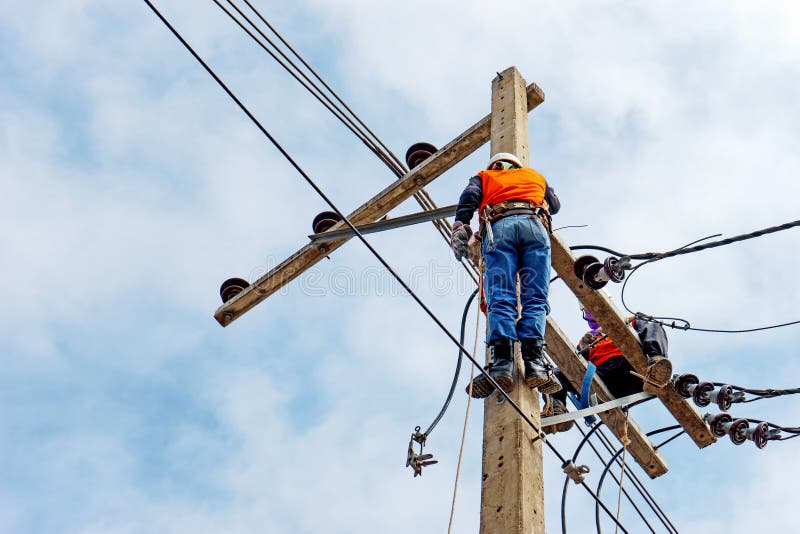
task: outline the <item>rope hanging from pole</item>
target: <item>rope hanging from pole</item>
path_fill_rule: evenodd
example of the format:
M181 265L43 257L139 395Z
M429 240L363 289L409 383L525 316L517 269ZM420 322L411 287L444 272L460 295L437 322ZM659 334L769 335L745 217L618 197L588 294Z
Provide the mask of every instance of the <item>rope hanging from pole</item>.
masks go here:
M470 366L470 372L469 393L467 397L467 402L460 446L457 464L450 515L448 526L448 534L450 534L452 530L457 494L458 484L468 423L472 397L472 383L474 376L474 366ZM478 341L479 337L480 315L480 309L476 313L476 319L473 350L473 354L477 352ZM481 285L483 280L483 270L479 268L479 285Z

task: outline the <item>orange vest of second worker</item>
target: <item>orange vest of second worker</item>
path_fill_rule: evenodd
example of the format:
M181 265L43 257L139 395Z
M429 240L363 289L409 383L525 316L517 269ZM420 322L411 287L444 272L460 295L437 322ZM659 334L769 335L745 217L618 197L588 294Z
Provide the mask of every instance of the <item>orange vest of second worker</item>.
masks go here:
M588 359L593 365L597 366L614 357L623 356L623 353L611 339L610 337L607 337L599 341L589 349L588 355ZM627 322L632 325L634 318L632 317L628 317ZM594 339L598 338L603 334L597 334Z
M483 194L480 207L481 213L485 206L491 206L500 202L511 200L518 200L531 201L538 205L543 205L546 188L546 180L540 173L530 168L520 168L507 170L483 170L477 173L482 182L482 190Z

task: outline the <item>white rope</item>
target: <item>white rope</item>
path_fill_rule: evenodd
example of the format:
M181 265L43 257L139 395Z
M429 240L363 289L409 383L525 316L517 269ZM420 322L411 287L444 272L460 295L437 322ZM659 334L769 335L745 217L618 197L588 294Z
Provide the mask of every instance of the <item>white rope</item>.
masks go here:
M628 413L626 410L625 417L625 422L621 439L623 446L620 475L616 518L617 522L615 528L615 534L618 534L619 530L619 520L621 505L621 498L626 466L626 453L630 441L628 437Z

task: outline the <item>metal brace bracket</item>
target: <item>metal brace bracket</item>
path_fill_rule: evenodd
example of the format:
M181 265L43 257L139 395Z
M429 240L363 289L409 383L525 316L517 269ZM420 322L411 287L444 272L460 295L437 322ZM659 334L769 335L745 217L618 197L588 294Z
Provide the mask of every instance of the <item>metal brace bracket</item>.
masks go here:
M562 466L564 472L575 484L579 484L584 481L585 475L590 472L590 468L586 465L576 466L571 460L567 460Z

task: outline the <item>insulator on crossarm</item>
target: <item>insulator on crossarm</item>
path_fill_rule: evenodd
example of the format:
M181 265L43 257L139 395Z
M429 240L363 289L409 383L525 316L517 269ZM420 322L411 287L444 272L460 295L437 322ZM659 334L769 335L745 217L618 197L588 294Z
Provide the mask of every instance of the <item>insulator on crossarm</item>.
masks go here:
M770 436L770 429L768 423L764 422L760 422L753 427L746 430L746 439L753 441L757 448L761 449L765 448Z
M421 163L426 160L436 152L437 152L437 148L432 144L425 142L418 142L409 147L406 153L406 162L409 169L412 169Z

